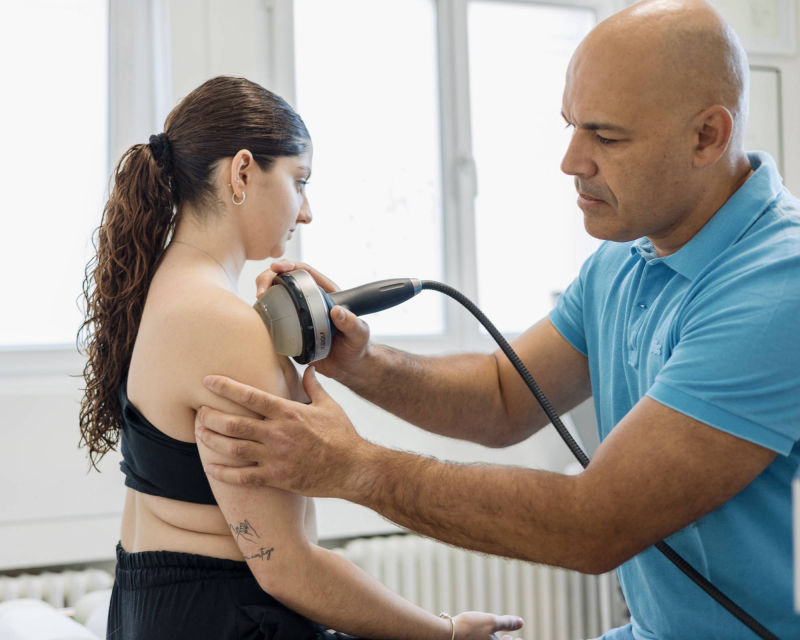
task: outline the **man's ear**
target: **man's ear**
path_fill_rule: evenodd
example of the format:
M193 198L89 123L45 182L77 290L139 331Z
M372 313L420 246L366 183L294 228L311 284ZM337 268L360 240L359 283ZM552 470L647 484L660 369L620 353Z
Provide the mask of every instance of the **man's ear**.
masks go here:
M729 110L721 105L714 105L704 110L693 119L694 148L692 164L693 168L701 168L713 165L725 152L730 142L733 126L733 117Z

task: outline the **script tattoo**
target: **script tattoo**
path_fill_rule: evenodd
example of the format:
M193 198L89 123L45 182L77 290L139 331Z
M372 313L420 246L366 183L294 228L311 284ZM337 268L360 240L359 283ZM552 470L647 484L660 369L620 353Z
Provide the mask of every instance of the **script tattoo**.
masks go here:
M259 538L260 536L248 520L243 520L238 526L228 523L231 530L235 535L237 541L241 537L248 541L248 542L255 543L254 537Z
M258 552L250 555L244 555L245 560L252 559L262 559L270 560L272 552L274 551L274 547L266 549L262 546Z

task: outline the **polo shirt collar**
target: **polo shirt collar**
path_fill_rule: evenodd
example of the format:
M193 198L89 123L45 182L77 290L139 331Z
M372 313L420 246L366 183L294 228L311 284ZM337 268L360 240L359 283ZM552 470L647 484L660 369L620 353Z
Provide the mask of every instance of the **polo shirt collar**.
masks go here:
M781 177L778 173L773 160L766 152L752 152L747 155L754 172L747 180L725 203L703 227L678 251L662 258L658 257L652 244L646 237L638 239L631 246L631 253L638 253L645 261L660 261L691 281L718 255L734 243L777 196L783 187Z

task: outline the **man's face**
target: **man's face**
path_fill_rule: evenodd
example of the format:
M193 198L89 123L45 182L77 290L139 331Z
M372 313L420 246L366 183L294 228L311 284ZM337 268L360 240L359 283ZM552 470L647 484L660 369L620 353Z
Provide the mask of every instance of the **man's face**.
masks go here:
M585 228L593 237L623 242L648 235L657 248L670 246L670 237L677 235L692 212L691 160L692 142L690 120L669 87L664 86L664 77L647 68L646 61L628 59L617 52L604 52L584 43L575 54L568 71L562 106L563 116L574 132L561 166L565 173L574 176L579 206L583 210Z

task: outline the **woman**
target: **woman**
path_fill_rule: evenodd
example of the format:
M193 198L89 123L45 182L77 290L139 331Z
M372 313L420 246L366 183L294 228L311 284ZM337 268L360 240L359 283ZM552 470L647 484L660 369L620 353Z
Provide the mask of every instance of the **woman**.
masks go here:
M275 352L258 314L235 293L243 262L280 256L297 225L312 222L305 187L311 173L312 145L303 121L281 98L242 78L220 77L208 81L187 96L168 116L163 133L129 149L120 160L98 234L97 253L83 282L88 314L81 328L88 360L84 374L87 384L80 414L82 437L94 462L120 443L127 491L108 626L109 639L242 638L302 639L331 637L326 628L371 638L489 639L495 630L520 628L520 619L473 612L449 619L434 616L397 596L339 556L316 546L314 506L311 500L275 489L256 490L208 482L202 466L215 460L210 451L194 443L194 412L204 404L236 411L205 390L201 379L210 372L223 373L290 398L303 399L304 393L292 364Z

